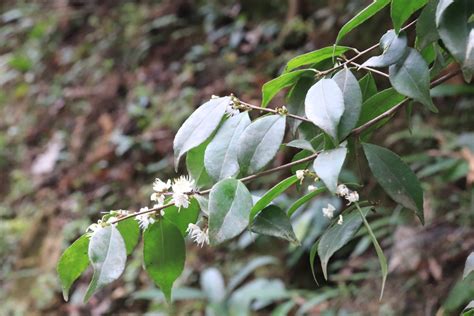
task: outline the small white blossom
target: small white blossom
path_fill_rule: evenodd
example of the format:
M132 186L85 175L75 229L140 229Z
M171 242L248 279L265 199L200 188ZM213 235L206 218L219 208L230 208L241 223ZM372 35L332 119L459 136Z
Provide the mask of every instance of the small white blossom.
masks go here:
M336 194L339 196L344 197L350 193L350 191L346 185L342 184L341 184L337 186Z
M191 178L184 176L182 176L173 180L172 189L174 193L191 193L194 189L194 180L190 179Z
M205 244L209 244L209 239L208 228L207 228L203 231L199 226L192 223L190 223L186 231L190 236L193 241L202 247Z
M296 172L296 176L299 181L300 179L300 182L301 184L304 179L304 175L305 177L306 170L297 170Z
M334 214L334 213L336 209L332 204L328 203L328 206L326 208L322 208L323 216L324 216L330 219L333 218Z
M342 225L343 223L343 219L342 215L339 215L339 218L337 223L338 225Z
M163 205L165 200L165 195L164 195L160 193L155 192L151 194L150 199L152 201L156 202L158 204Z
M317 186L313 185L309 185L307 189L308 189L309 193L310 192L317 190Z
M349 203L346 205L350 205L351 203L359 201L359 196L357 191L353 191L351 192L344 197L348 200Z
M136 216L136 219L139 223L140 228L144 230L146 230L147 229L149 225L153 224L155 221L156 220L152 217L151 213L144 213L146 214L141 214ZM148 207L142 207L139 212L145 212L149 210Z
M165 192L169 190L171 186L171 181L169 180L166 181L168 182L163 182L161 179L157 178L156 178L153 184L153 190L156 192L161 193Z
M188 208L190 203L189 200L189 196L188 194L178 193L173 193L173 200L176 206L179 208L183 207L184 208Z

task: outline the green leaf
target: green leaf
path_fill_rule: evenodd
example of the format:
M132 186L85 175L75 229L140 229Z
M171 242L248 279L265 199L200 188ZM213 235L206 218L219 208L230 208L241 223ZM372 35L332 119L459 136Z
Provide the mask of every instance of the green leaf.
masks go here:
M390 109L396 105L404 99L404 96L395 91L392 87L381 91L371 97L363 103L360 116L358 121L357 126L361 126L371 120Z
M359 206L356 201L356 205L362 219L371 239L377 254L381 268L382 274L382 284L380 296L380 300L382 299L386 280L388 273L388 267L386 258L377 240L375 235L366 219L366 213L363 208L362 210Z
M372 73L368 72L367 74L362 77L359 81L359 85L361 89L362 94L362 98L364 102L378 92L374 77L373 77Z
M236 273L230 278L228 283L227 290L230 294L235 289L251 275L256 270L261 267L265 265L271 265L269 264L275 265L280 262L274 257L270 256L260 256L245 263L245 265Z
M176 226L179 230L183 236L183 237L187 235L186 231L189 224L191 223L195 224L199 216L200 210L200 205L195 197L191 198L189 207L185 209L183 208L179 209L178 207L174 206L169 207L164 210L164 218Z
M349 69L345 68L334 75L333 78L343 93L344 105L344 110L338 126L338 139L344 139L348 135L356 125L360 114L362 102L362 93L358 82L356 78Z
M460 0L452 2L440 1L438 5L436 14L437 18L438 34L449 51L454 57L463 67L463 71L467 81L470 81L474 67L473 54L474 56L474 32L472 32L474 26L474 22L468 22L469 18L474 12L474 2L471 0Z
M463 278L466 278L470 273L474 271L474 252L471 252L466 261L464 270L463 274Z
M189 151L186 156L186 166L188 173L195 182L197 188L210 187L214 182L206 170L205 165L205 153L209 144L211 140L209 138L207 141Z
M417 48L423 49L440 38L437 31L435 18L437 5L438 5L438 0L431 0L422 11L417 19L416 28L417 41L416 42Z
M343 93L334 79L322 79L310 88L305 99L305 109L306 115L311 121L334 139L337 140L337 129L342 116L344 112L344 100Z
M317 251L320 257L323 274L326 280L328 279L327 268L328 263L333 254L345 245L351 240L362 224L362 220L357 212L351 212L351 213L343 215L343 225L336 224L329 228L321 237L318 244L318 249ZM366 208L364 213L367 213L370 208Z
M275 156L279 149L283 139L285 131L285 116L277 115L270 115L258 119L251 123L244 131L239 140L239 144L238 159L242 174L252 174L257 172L264 168Z
M314 76L307 77L302 75L288 93L286 100L288 112L303 117L305 116L304 103L305 97L310 87L314 84L315 80ZM288 121L292 134L295 134L297 129L303 121L295 119L289 118L288 117Z
M333 57L334 56L339 56L343 54L347 51L351 49L350 47L340 46L329 46L310 52L297 56L291 59L287 64L285 68L285 72L288 72L302 66L319 63L320 62Z
M133 218L128 218L130 219L123 220L117 223L117 228L121 235L125 243L127 254L128 255L132 253L139 240L140 230L138 222Z
M317 175L324 183L330 192L335 193L337 188L338 178L346 157L347 153L347 148L342 147L331 150L326 150L320 153L315 160L313 164L313 167Z
M408 19L411 15L421 8L427 4L428 0L412 0L408 1L404 0L392 0L391 7L391 16L393 23L395 31L399 33L401 27Z
M394 30L389 30L384 34L380 40L380 48L384 51L380 56L376 56L369 58L365 63L364 61L363 66L370 67L386 67L396 63L404 56L407 49L407 39L406 34L402 33L397 35Z
M298 70L280 75L280 76L272 80L265 83L262 88L262 100L261 107L266 107L276 94L284 88L292 85L296 83L299 78L305 73L311 72L311 70L305 69L301 70Z
M298 181L296 174L290 177L283 180L276 185L264 194L255 204L252 208L250 212L250 223L256 215L268 205L277 197Z
M219 124L225 113L225 111L230 102L230 97L222 97L220 98L212 99L202 105L190 115L188 119L183 124L176 134L173 145L175 161L175 169L177 169L180 158L191 149L197 147L209 138L219 125Z
M251 123L248 112L244 112L230 118L223 124L206 149L204 157L204 164L207 171L211 177L217 181L226 178L236 176L239 172L239 164L237 159L239 139L246 127Z
M339 32L335 44L339 43L348 33L358 26L366 21L377 13L390 3L391 0L376 0L361 11L343 26Z
M424 225L423 204L423 192L420 184L416 176L413 172L396 154L385 148L372 144L364 143L363 148L371 170L379 183L388 195L396 202L414 211Z
M215 245L235 237L241 233L249 225L249 220L250 210L253 205L252 198L250 193L243 183L235 179L230 178L218 182L211 190L209 198L209 232L210 244Z
M319 285L318 281L317 280L314 265L315 259L318 252L318 242L315 242L312 246L310 250L310 265L312 273L313 278L317 285Z
M89 264L88 252L89 240L89 236L83 235L76 240L73 244L66 249L60 258L57 266L57 270L59 277L62 289L64 300L68 302L69 295L69 291L74 281L78 279L82 273L86 270Z
M163 292L168 302L171 302L171 294L174 281L180 276L184 268L186 253L184 238L177 227L166 219L161 219L150 226L144 232L143 260L145 269L150 277L154 282Z
M297 200L291 205L287 211L288 218L289 217L290 217L303 205L308 202L313 198L321 193L325 192L327 188L320 188L306 194Z
M301 149L309 150L310 151L315 152L315 151L310 142L306 140L302 139L295 139L286 144L285 145L285 146L290 147Z
M119 231L112 225L96 230L90 240L88 251L89 259L94 269L94 273L84 298L84 302L87 302L92 295L99 289L119 278L125 268L126 259L127 255L125 243Z
M463 309L462 316L473 316L474 314L474 300L471 300L468 305Z
M392 85L397 92L409 97L427 106L431 111L436 112L438 111L432 102L429 91L430 87L430 80L428 67L422 56L414 49L409 48L405 56L396 64L389 67L389 78Z
M269 205L262 210L255 218L251 226L251 231L259 234L271 236L287 240L293 243L299 244L299 242L295 235L289 218L285 212L277 206L273 205Z

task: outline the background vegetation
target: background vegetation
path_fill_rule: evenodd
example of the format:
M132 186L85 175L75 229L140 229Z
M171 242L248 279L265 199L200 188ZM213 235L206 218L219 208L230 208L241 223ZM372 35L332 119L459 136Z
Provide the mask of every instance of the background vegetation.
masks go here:
M69 303L63 303L55 268L60 252L105 210L123 208L135 209L148 199L153 178L172 178L172 143L175 132L196 106L211 96L233 93L248 102L259 104L262 84L278 75L286 61L298 54L332 44L341 25L367 4L363 0L301 1L123 1L8 1L0 3L0 201L1 312L17 314L91 314L153 311L200 314L205 310L220 315L224 301L229 310L245 314L245 307L258 313L337 314L432 315L440 311L456 315L474 296L472 278L461 281L465 259L474 247L474 88L457 77L433 90L441 114L434 115L415 105L415 114L400 113L393 122L376 133L375 141L393 149L409 161L424 185L426 226L421 226L411 215L396 207L383 209L373 223L374 230L389 258L390 272L383 300L377 301L380 287L376 255L369 246L369 240L363 233L336 255L329 267L332 271L331 281L315 285L308 262L308 248L321 231L316 216L331 197L316 199L295 219L294 226L303 247L288 246L286 242L244 234L239 240L218 248L199 248L189 243L186 269L175 290L176 305L165 305L161 292L154 287L141 268L140 252L134 252L123 278L99 293L86 305L81 304L91 271L76 285ZM391 25L387 9L344 39L344 44L362 49L375 43ZM251 188L258 191L264 183L275 183L284 178L283 172L252 183ZM381 196L373 202L391 205L374 181L365 189ZM276 157L275 165L289 160L297 151L288 149ZM288 206L299 194L291 191L277 202ZM345 174L345 179L359 179L366 168L362 164L360 174ZM281 95L272 101L273 105L285 104ZM377 83L380 90L388 86L383 80Z

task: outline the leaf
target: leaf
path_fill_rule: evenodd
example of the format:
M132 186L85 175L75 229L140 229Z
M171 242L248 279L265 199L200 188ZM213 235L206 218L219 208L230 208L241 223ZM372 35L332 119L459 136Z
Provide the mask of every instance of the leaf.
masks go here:
M199 216L200 211L200 207L197 200L194 196L193 198L191 198L189 207L185 209L179 209L178 207L174 206L169 207L164 210L164 218L176 226L184 237L187 235L186 231L189 224L192 223L196 223Z
M315 151L310 142L306 140L302 139L295 139L286 144L285 145L285 146L290 147L301 149L309 150L310 151L315 152Z
M337 128L344 111L344 101L343 94L337 83L332 79L322 79L310 88L305 99L305 109L306 115L311 121L334 139L337 140Z
M380 48L384 51L380 56L376 56L369 58L365 63L364 61L363 66L370 67L386 67L392 65L396 63L404 56L407 49L407 39L406 34L402 33L397 35L394 30L389 30L384 34L380 40Z
M127 254L128 255L132 253L139 240L140 230L138 222L133 218L128 218L130 219L123 220L117 223L117 228L121 235L125 243Z
M274 79L265 83L262 88L262 100L261 107L266 107L276 94L284 88L292 85L296 83L299 78L305 73L311 72L311 70L305 69L301 70L297 70L289 73L285 73Z
M383 296L385 284L388 273L388 267L386 258L377 240L375 235L372 230L365 216L366 216L366 213L363 208L362 210L356 202L355 206L356 205L362 219L371 239L377 254L381 268L382 274L382 285L379 300L381 300Z
M314 263L318 250L317 252L319 242L315 242L311 247L310 252L310 266L313 278L317 285L319 285L318 281L317 280L315 271L314 267Z
M366 21L377 13L390 3L391 0L376 0L361 11L343 26L340 30L337 36L335 45L337 44L351 31L358 26Z
M392 0L391 7L391 16L393 23L395 31L399 33L401 27L408 19L411 15L421 8L427 4L428 0L412 0L408 1L404 0Z
M463 279L467 277L470 273L474 271L474 252L471 252L466 261L464 270L463 275Z
M175 169L177 169L180 158L191 149L197 147L209 138L218 126L225 113L225 111L230 102L230 97L222 97L220 98L212 99L202 105L190 115L188 119L183 124L176 134L173 145L175 161Z
M328 263L333 254L345 245L351 240L362 224L362 219L356 211L348 214L343 215L343 225L336 224L329 228L321 237L318 244L318 249L317 251L320 257L323 274L326 280L328 279L327 268ZM365 214L369 211L370 208L365 208Z
M364 101L365 101L374 95L378 92L374 77L373 76L369 71L367 74L362 77L359 81L359 85L361 89L363 102Z
M288 93L286 100L287 104L287 108L290 113L300 116L305 116L304 103L305 97L310 87L314 84L315 80L314 76L308 77L302 75ZM292 134L295 134L297 129L303 122L300 120L289 118L288 117L288 121Z
M390 82L396 91L421 103L428 107L431 111L436 112L438 111L432 102L429 91L430 85L429 69L423 58L415 49L409 48L404 58L403 58L396 64L389 67L389 76Z
M338 126L338 139L344 139L348 135L356 125L360 114L362 103L362 93L358 81L349 69L345 68L334 75L333 79L337 84L343 93L344 105L344 110Z
M325 192L327 188L320 188L306 194L294 202L289 208L287 212L288 217L290 217L303 205L308 202L313 198L321 193Z
M396 154L385 148L373 144L363 143L363 148L371 170L379 183L388 195L396 202L414 211L424 225L423 204L423 192L420 184L416 176L413 172Z
M327 59L342 55L347 51L351 49L350 47L340 46L329 46L310 52L297 56L291 59L287 64L285 68L285 72L288 72L302 66L318 63Z
M211 267L206 269L201 273L200 278L200 282L201 288L206 294L207 298L211 304L216 304L220 303L225 300L226 292L225 285L223 277L219 270L213 267Z
M237 157L239 141L241 135L247 126L251 123L248 112L244 112L228 119L221 127L207 147L204 157L204 165L207 171L212 178L217 181L226 178L236 176L239 172L239 165Z
M249 223L250 210L253 204L251 194L242 182L238 180L229 178L222 180L212 187L209 198L209 232L210 244L215 245L221 243L238 235L246 228Z
M371 120L390 109L399 103L404 99L404 96L395 91L392 87L381 91L371 97L363 103L360 116L358 121L357 126L361 126Z
M437 5L438 5L438 0L431 0L421 12L417 20L416 27L416 31L417 39L416 44L419 49L423 49L440 38L437 31L435 18Z
M88 252L89 240L89 236L83 235L75 241L72 245L67 248L61 256L57 265L57 270L59 277L62 289L64 300L68 302L69 295L69 291L74 281L78 279L82 273L86 270L89 264Z
M179 229L166 219L162 219L150 225L148 229L144 231L144 237L143 256L145 270L154 282L163 292L168 302L171 302L171 293L174 281L180 276L184 268L186 253L184 239Z
M197 188L210 187L214 182L206 170L205 165L205 152L211 140L209 139L200 145L192 149L187 153L186 158L186 166L188 173L195 182Z
M262 266L267 265L273 264L274 265L278 264L278 260L274 257L270 256L260 256L248 262L235 274L230 278L227 288L229 293L230 293L242 283L246 279L257 269Z
M251 231L259 234L271 236L287 240L295 244L299 244L299 242L295 235L289 218L283 210L277 206L273 205L269 205L262 210L255 218L253 222L250 227Z
M90 240L88 251L89 259L94 269L94 273L84 298L84 302L87 302L92 295L99 289L112 282L118 279L124 270L125 266L127 253L125 243L119 231L112 225L100 229L95 232Z
M252 208L250 212L250 223L256 215L268 205L277 197L298 181L296 174L290 177L283 180L266 192L255 204Z
M320 153L315 160L313 164L314 169L318 177L323 181L327 188L330 192L334 193L336 192L339 174L341 170L344 163L345 158L347 154L347 148L342 147L331 150L326 150Z
M274 157L278 151L283 139L285 131L285 117L280 115L270 115L258 119L251 123L244 131L239 140L239 144L238 159L242 174L252 174L257 172L264 168Z

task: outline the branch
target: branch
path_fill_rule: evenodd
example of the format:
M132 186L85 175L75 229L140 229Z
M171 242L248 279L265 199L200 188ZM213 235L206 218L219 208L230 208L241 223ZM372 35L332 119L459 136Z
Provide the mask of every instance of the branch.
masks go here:
M252 109L261 111L266 112L277 114L282 114L278 109L266 108L265 108L250 104L246 102L239 100L240 103L246 107ZM310 121L308 118L296 115L289 113L283 113L283 115L302 121L309 122L311 123L311 119Z
M365 66L359 64L354 62L350 62L350 64L355 66L359 69L363 69L374 73L377 74L378 74L387 78L389 78L389 75L381 71Z

